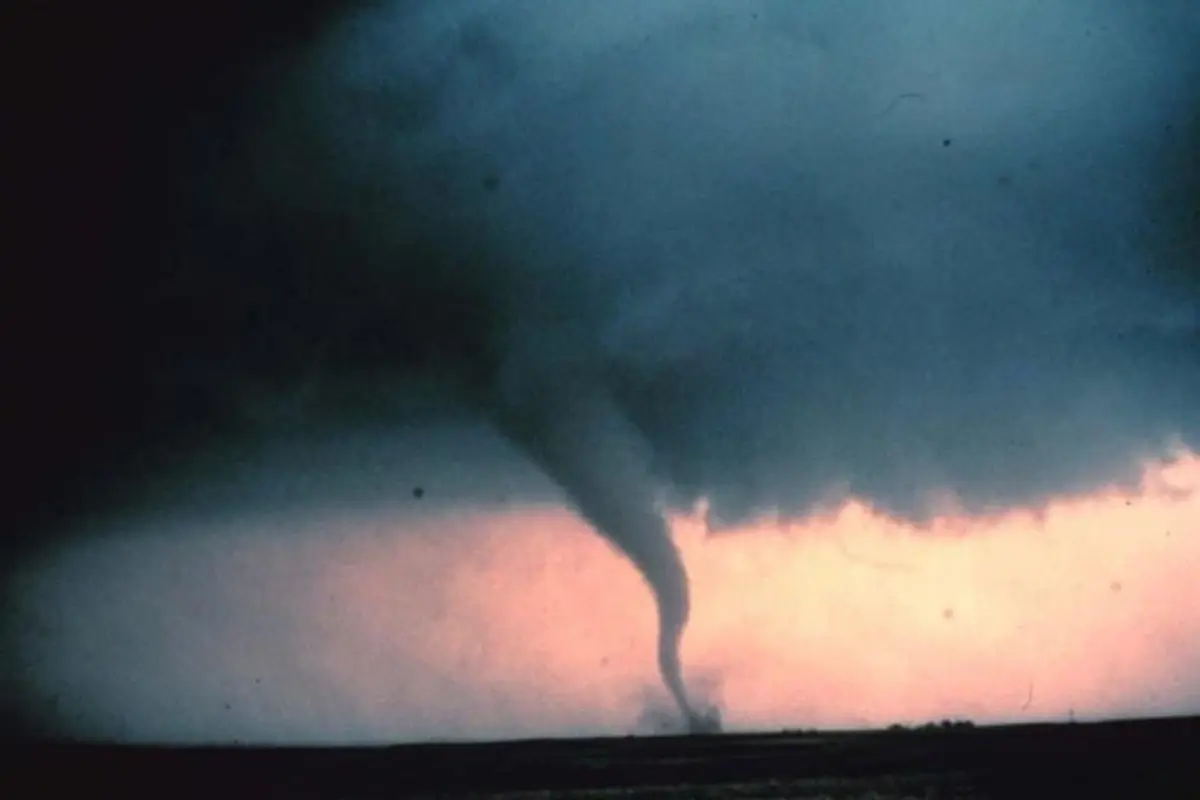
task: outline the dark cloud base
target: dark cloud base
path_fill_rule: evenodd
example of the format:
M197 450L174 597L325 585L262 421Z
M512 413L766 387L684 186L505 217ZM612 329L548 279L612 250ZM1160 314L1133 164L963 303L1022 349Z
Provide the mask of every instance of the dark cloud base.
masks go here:
M562 250L582 268L526 274L507 265L540 257L458 224L462 204L506 204L523 180L504 164L465 153L457 164L440 149L400 171L425 179L419 192L398 192L385 181L344 183L328 144L295 118L265 137L294 160L263 171L257 75L317 42L347 4L314 3L242 12L217 4L158 18L96 19L102 44L70 43L75 59L41 99L69 129L35 209L52 230L17 275L13 416L25 468L27 510L61 504L56 486L93 482L126 454L255 428L254 397L300 395L321 374L320 404L313 419L390 418L398 384L431 376L470 406L509 362L514 327L562 344L561 360L585 361L649 441L658 471L686 504L707 493L719 517L734 521L763 508L801 513L836 484L901 515L920 516L919 491L953 487L970 509L1028 503L1131 475L1134 456L1158 452L1161 438L1176 433L1195 443L1197 333L1193 322L1169 331L1155 325L1152 305L1136 311L1133 322L1098 315L1071 340L1046 325L1045 309L1023 301L996 315L1006 298L969 278L940 297L923 297L923 282L865 285L861 274L800 275L736 267L751 289L718 309L684 293L660 333L691 347L690 355L612 352L596 342L640 283L628 270L598 278L588 257ZM1147 235L1155 272L1125 286L1103 272L1066 274L1067 292L1109 284L1197 296L1196 100L1182 100L1153 145L1157 205ZM467 12L441 48L439 68L391 84L369 83L358 109L404 131L438 130L465 73L492 75L498 92L525 68L503 21ZM1107 421L1086 425L1054 417L1098 375L1134 389ZM712 242L772 234L749 195L743 208L729 195L726 233L706 232ZM959 318L941 320L945 335L919 324L941 300L958 304ZM1016 166L995 178L997 192L1018 192L1032 179ZM680 38L707 17L701 10L690 24L648 24L657 38ZM382 203L394 228L381 237L364 236L363 219L376 219ZM807 196L787 173L776 173L781 200L799 202ZM600 111L623 97L619 84L584 96ZM1077 238L1091 240L1101 216L1075 220ZM117 52L155 63L155 70L129 71ZM419 15L423 5L403 2L392 15ZM969 139L948 137L947 152L970 146ZM930 352L948 339L955 353ZM1112 161L1121 151L1086 155Z

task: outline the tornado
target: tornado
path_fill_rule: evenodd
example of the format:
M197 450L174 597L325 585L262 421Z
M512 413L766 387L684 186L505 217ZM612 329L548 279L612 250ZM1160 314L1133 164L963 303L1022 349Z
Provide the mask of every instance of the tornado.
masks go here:
M523 378L519 390L511 383L500 390L492 409L501 432L563 489L578 514L634 564L655 596L658 620L658 666L662 681L674 699L689 733L715 732L718 725L715 715L698 713L689 700L682 675L680 644L689 616L689 580L679 552L670 535L668 525L655 500L654 487L645 443L599 381L576 375L557 375L529 381Z

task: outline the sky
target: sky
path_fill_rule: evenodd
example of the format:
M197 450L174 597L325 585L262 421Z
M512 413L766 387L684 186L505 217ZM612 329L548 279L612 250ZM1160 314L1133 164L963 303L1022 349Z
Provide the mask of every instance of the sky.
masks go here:
M198 112L175 138L172 216L145 215L148 267L117 267L112 316L129 326L119 421L142 426L132 472L97 467L112 501L14 571L5 682L19 687L31 714L56 731L121 740L378 741L642 732L671 727L675 708L733 729L882 725L946 717L994 720L1198 712L1196 602L1200 428L1200 184L1191 170L1200 136L1200 16L1192 3L894 2L454 2L381 2L335 15L262 62L220 111Z
M641 734L673 730L673 708L653 663L655 619L649 592L626 560L571 513L549 480L505 454L502 440L463 474L461 437L445 431L421 439L421 459L401 458L396 436L364 436L355 448L327 440L263 451L238 470L194 479L145 512L109 524L107 533L32 564L13 589L22 626L18 636L28 700L55 730L98 741L341 744ZM724 534L710 535L699 512L674 517L671 526L693 584L693 614L683 645L684 675L698 701L719 706L726 731L859 728L965 719L985 724L1200 713L1200 589L1200 460L1192 455L1166 468L1149 467L1137 491L1111 489L1053 503L1040 516L1015 511L983 522L947 514L926 532L888 518L858 502L806 522L767 519ZM540 502L471 508L453 494L467 480L501 490L519 485ZM271 493L295 493L338 483L322 511L246 511L268 506ZM424 480L422 499L402 490L418 475Z

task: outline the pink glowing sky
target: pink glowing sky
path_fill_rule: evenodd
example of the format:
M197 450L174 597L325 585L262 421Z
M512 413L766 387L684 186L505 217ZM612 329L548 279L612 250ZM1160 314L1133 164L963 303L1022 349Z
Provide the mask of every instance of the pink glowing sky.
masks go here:
M124 535L96 538L29 569L17 591L26 624L21 646L29 695L55 711L63 729L91 737L143 741L360 742L628 733L644 729L645 709L668 706L655 671L653 604L634 568L562 506L549 505L473 511L339 513L254 515L190 522L149 515L122 522ZM674 534L692 576L693 610L683 650L686 677L697 696L720 705L729 730L878 726L954 718L991 722L1200 712L1200 457L1185 456L1169 466L1148 465L1140 493L1114 491L1055 503L1039 516L1016 512L980 522L947 515L921 533L851 503L829 517L800 524L765 522L731 534L707 536L699 514L673 519Z

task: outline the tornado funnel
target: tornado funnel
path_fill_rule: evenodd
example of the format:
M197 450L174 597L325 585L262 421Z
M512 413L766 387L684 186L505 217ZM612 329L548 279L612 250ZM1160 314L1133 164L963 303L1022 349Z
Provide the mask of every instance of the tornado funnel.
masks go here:
M696 713L688 699L680 664L680 641L689 616L689 591L687 574L663 516L656 506L648 463L640 437L599 384L584 380L540 382L538 386L505 398L495 409L502 431L528 455L564 490L581 516L633 562L653 592L658 611L658 664L662 680L674 699L691 732L710 731L715 720Z

